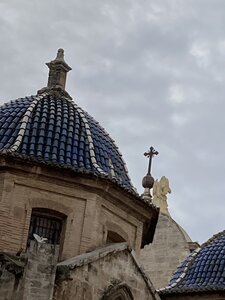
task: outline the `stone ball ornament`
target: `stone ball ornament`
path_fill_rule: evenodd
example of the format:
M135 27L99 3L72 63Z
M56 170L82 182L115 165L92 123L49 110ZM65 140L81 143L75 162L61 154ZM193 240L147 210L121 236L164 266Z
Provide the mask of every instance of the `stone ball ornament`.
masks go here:
M154 183L154 178L150 175L152 174L148 174L145 176L144 177L142 181L142 185L144 188L148 188L151 189L153 187Z
M154 183L154 179L151 174L151 171L152 159L154 156L159 154L159 152L157 151L151 146L149 150L146 152L144 154L145 157L149 158L149 162L147 174L143 179L142 181L142 185L144 188L148 188L151 189L153 187Z

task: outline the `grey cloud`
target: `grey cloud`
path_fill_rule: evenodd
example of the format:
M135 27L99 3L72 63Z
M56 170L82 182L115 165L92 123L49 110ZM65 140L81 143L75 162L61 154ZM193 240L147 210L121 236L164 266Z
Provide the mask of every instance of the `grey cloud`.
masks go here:
M94 0L87 2L79 0L68 0L64 2L57 0L42 1L13 0L0 2L0 54L1 70L0 74L1 86L0 95L2 102L34 93L47 84L47 68L44 63L54 58L57 48L64 47L66 60L74 68L68 75L67 89L77 103L97 119L106 129L116 141L124 157L134 183L142 193L141 181L147 170L147 162L143 154L151 144L161 153L153 161L153 174L156 179L164 175L169 177L173 193L169 196L169 206L174 217L188 232L194 240L204 241L218 231L224 229L225 223L223 216L225 205L223 200L225 171L224 139L225 83L225 5L223 0L212 1L208 0L190 1L161 0L143 1L126 0L106 1ZM175 101L179 94L182 99ZM171 99L171 91L175 93Z

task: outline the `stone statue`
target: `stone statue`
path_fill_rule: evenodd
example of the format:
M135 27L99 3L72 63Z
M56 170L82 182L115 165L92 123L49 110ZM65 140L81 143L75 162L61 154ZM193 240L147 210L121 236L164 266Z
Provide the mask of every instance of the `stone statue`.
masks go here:
M155 182L153 186L153 202L156 206L160 207L161 212L163 212L167 214L169 214L167 204L167 194L172 192L171 191L169 184L169 180L164 176L163 175L159 181L158 182L158 178Z

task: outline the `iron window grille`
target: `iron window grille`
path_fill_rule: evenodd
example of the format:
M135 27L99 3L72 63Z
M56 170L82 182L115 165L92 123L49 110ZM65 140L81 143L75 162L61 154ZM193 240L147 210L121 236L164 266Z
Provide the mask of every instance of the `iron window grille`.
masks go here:
M47 209L33 209L32 212L29 231L28 240L28 247L31 240L35 240L33 234L36 234L40 236L48 239L47 243L55 245L59 245L60 244L61 234L65 217L61 214L55 211Z

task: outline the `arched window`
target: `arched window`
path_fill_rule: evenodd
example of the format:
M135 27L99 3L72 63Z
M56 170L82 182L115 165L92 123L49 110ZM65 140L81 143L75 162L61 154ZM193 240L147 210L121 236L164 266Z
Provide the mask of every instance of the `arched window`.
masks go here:
M66 218L67 217L63 214L58 212L50 209L40 208L33 208L32 211L29 230L28 239L28 247L30 243L30 241L34 239L33 233L34 235L34 233L40 236L48 239L47 243L55 245L59 245L61 241L62 237L62 233Z
M121 284L123 285L114 286L114 287L109 289L106 293L101 300L134 300L133 296L129 288L126 284Z
M105 225L105 230L107 234L105 238L105 240L106 244L115 243L120 243L125 242L129 243L129 238L127 232L124 231L122 227L117 224L113 222L109 221L107 221Z
M113 231L108 231L107 236L106 242L107 244L114 243L119 243L127 241L122 237L122 236L117 233Z

